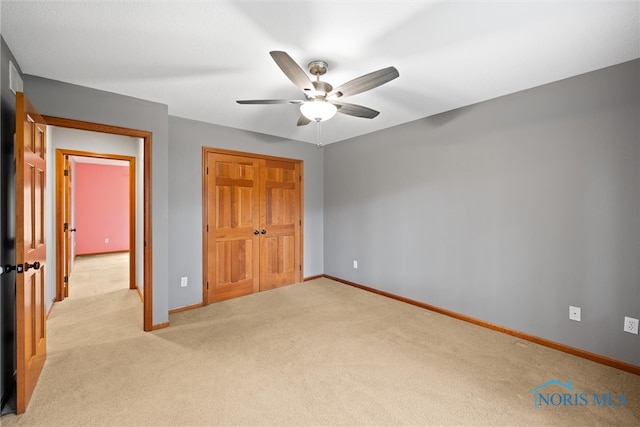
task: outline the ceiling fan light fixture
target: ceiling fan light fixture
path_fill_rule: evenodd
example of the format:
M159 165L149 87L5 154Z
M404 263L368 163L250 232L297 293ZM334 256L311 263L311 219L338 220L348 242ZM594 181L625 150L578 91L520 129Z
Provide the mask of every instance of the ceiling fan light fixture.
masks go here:
M336 114L337 108L336 106L324 100L314 100L305 102L300 106L300 110L303 115L309 119L317 122L329 120L331 118Z
M380 86L398 77L398 70L394 67L387 67L361 76L351 80L339 86L335 89L328 83L320 80L320 76L327 72L328 64L323 61L313 61L308 65L309 71L316 79L312 81L304 70L284 51L270 51L271 56L281 70L295 86L303 91L305 96L305 100L279 99L237 100L238 104L299 104L301 113L298 118L297 126L306 126L312 121L319 123L330 119L338 112L345 115L369 119L375 118L380 112L360 105L338 102L338 99L358 94Z

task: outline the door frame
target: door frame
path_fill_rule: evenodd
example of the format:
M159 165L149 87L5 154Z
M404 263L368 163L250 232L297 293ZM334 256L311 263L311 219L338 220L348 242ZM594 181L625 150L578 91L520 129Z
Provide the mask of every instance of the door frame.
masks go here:
M136 157L112 154L105 154L60 148L56 150L55 172L56 180L56 205L55 209L56 215L56 287L56 301L61 301L68 296L68 286L65 290L64 282L65 264L67 255L64 249L63 239L66 239L65 230L62 225L65 221L63 208L67 199L66 194L68 190L64 173L65 167L64 156L72 156L127 161L129 169L129 205L128 214L129 236L129 289L137 289L135 280L136 264L136 173Z
M287 158L240 151L202 146L202 238L203 245L202 256L203 275L202 278L202 306L207 305L214 302L209 300L207 279L208 275L208 209L207 198L208 194L207 163L207 154L210 153L245 157L258 159L289 162L295 162L299 164L300 168L300 190L299 207L300 223L299 227L300 239L299 255L300 261L300 266L299 277L302 282L304 275L304 195L304 161L297 159Z
M152 132L141 130L83 121L44 115L43 117L49 126L97 132L139 138L143 139L143 259L143 330L148 332L154 330L153 323L153 291L152 268L152 232L151 209L151 154Z

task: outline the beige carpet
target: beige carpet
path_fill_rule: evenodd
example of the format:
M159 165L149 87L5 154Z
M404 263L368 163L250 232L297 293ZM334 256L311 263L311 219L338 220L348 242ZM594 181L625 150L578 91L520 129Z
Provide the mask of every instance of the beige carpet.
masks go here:
M77 265L72 278L72 297L55 306L48 322L49 357L26 415L2 417L2 425L396 425L640 425L640 377L325 279L320 279L211 305L170 316L171 327L151 333L142 333L142 305L136 292L127 290L126 275L107 281L109 256L95 258L102 271L93 271L88 258ZM572 393L588 397L587 406L535 406L531 389L552 379L571 383ZM626 406L593 406L592 393L613 395L612 403L620 403L617 393L626 393ZM552 384L542 391L563 395L566 389Z

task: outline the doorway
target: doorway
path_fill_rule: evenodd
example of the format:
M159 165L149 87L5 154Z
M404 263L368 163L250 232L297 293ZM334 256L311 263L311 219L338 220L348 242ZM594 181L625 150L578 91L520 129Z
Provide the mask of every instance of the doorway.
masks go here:
M84 218L75 219L75 207L83 202L82 197L94 199L87 205L88 212L81 227L81 253L101 253L126 250L129 254L129 289L137 289L143 299L143 295L136 283L136 203L137 195L136 183L137 179L136 158L131 156L97 153L60 148L56 150L56 219L55 223L56 237L56 301L60 301L69 296L69 287L72 264L76 253L75 238L79 221ZM84 176L90 180L91 186L82 191L88 185L77 179L81 165L89 172L97 168L96 172L103 176ZM103 246L96 240L97 236L86 237L90 232L107 227ZM126 166L126 182L122 183L121 172ZM115 212L111 211L113 206L121 207ZM115 242L111 242L111 234L116 236ZM76 189L80 197L75 198ZM124 208L127 212L117 212Z
M137 221L140 227L136 227L140 236L138 247L142 249L141 259L137 260L136 264L142 264L141 274L142 280L136 284L142 288L143 308L143 331L150 331L154 330L152 317L153 305L151 231L151 143L152 137L151 132L133 129L49 116L44 116L48 125L56 128L73 129L112 135L126 136L141 139L141 145L141 166L142 170L140 183L137 187L142 196L141 209L137 209L143 216Z

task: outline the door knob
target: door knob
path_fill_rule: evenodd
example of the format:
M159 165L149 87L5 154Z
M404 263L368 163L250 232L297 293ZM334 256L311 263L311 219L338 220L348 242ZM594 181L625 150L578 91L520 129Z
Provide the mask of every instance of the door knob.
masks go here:
M268 232L264 229L262 229L261 232L261 234L265 234Z
M255 235L257 235L261 232L260 231L256 229L256 230L253 231L254 236Z
M3 273L6 274L10 273L11 271L15 271L18 273L22 273L23 271L23 265L21 264L16 265L6 264L3 269Z
M73 228L68 231L72 232L76 232L77 231L76 228Z
M37 261L36 261L32 264L27 263L29 262L25 262L25 266L24 270L25 272L27 271L31 268L38 270L40 267L40 263Z

